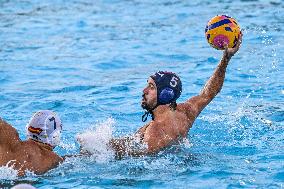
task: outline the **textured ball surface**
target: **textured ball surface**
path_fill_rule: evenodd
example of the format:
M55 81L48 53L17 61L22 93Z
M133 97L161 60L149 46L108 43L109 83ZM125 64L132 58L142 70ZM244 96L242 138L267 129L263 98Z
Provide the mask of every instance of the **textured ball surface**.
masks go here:
M231 48L235 47L238 41L240 34L240 28L235 19L225 15L218 15L214 17L207 23L207 25L205 29L205 33L208 43L213 47L219 50L224 50L226 45L230 48Z

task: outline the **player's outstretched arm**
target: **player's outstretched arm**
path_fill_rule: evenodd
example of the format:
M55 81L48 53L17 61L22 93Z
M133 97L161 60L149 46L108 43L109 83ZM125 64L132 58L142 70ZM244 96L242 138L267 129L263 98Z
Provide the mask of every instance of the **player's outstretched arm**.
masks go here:
M242 32L235 48L227 48L224 50L222 58L220 62L215 70L213 74L207 82L202 90L201 90L200 94L191 98L186 102L190 105L191 110L195 117L197 117L200 113L212 100L220 91L222 88L224 81L227 66L232 56L239 50L242 40Z

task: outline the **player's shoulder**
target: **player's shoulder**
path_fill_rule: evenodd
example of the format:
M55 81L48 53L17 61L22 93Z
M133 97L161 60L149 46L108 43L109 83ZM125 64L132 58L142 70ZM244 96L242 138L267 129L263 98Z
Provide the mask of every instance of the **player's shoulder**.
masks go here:
M11 125L2 119L0 119L0 143L9 144L13 144L14 146L14 144L19 142L20 140L19 135L16 129Z
M159 136L160 133L165 124L165 121L160 119L154 119L156 120L152 120L149 124L145 130L145 134L148 135L155 136Z
M4 127L9 125L5 120L0 117L0 129Z
M194 115L196 114L194 114L196 110L195 111L195 107L191 104L187 102L183 102L185 103L179 103L177 106L177 111L181 112L185 114L186 114L186 116L190 118L194 118L195 117Z
M27 153L32 157L34 157L36 159L41 159L41 158L45 160L49 160L60 159L61 157L56 154L56 153L51 150L49 150L32 141L28 140L21 142L20 148L21 147Z
M180 111L187 111L192 109L192 107L190 103L184 102L182 103L178 103L177 105L177 109Z

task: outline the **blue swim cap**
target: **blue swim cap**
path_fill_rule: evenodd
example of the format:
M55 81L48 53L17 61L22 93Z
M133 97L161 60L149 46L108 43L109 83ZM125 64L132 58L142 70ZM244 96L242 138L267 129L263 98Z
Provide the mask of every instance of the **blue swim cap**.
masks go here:
M157 89L157 98L158 100L157 105L161 105L168 104L174 102L180 97L182 90L182 84L180 79L175 73L163 71L159 71L152 75L150 76L154 81L156 85Z

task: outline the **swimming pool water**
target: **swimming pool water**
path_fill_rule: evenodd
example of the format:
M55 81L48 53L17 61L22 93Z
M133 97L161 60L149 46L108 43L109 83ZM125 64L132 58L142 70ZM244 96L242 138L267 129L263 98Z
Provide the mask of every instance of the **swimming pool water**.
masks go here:
M76 136L93 128L99 142L113 135L118 136L134 133L142 124L141 119L143 112L140 106L140 98L148 76L159 70L166 70L178 73L183 81L183 92L178 102L182 102L199 92L212 73L223 53L208 46L204 34L204 28L209 19L218 14L227 14L235 18L244 30L243 44L238 54L231 60L222 91L197 119L188 135L188 140L180 146L174 146L154 156L117 160L105 153L89 158L70 158L57 168L39 176L30 173L25 177L17 177L13 171L5 167L0 168L0 187L10 187L18 183L29 183L38 188L284 188L284 83L283 79L284 29L284 0L250 0L188 1L146 0L142 1L128 0L99 0L95 1L81 0L56 0L52 1L40 0L15 1L3 0L0 3L0 116L13 125L19 132L21 138L25 139L25 126L32 114L39 109L52 109L60 115L64 125L61 145L54 150L61 155L79 153L79 146L76 142Z

